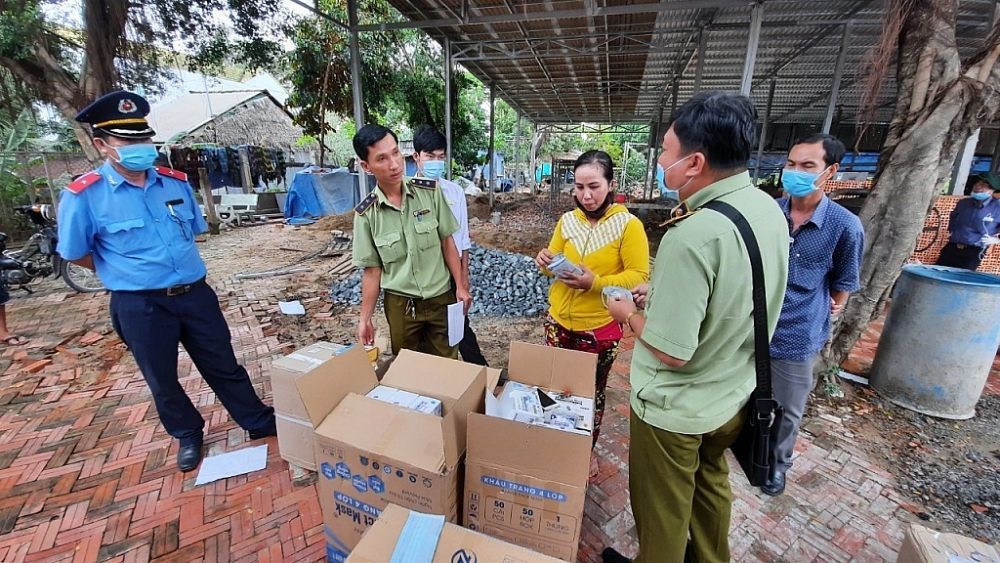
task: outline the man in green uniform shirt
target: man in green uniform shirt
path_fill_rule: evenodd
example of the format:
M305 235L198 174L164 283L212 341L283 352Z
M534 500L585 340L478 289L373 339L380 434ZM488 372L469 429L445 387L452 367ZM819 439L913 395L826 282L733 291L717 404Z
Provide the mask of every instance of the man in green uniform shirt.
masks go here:
M461 262L452 235L460 227L435 181L417 178L409 179L403 176L404 167L396 135L384 126L371 124L361 128L352 140L363 171L375 176L377 187L355 208L353 258L353 265L364 269L362 277L362 305L357 335L359 342L368 346L374 342L373 317L380 290L384 288L384 308L389 327L393 355L403 348L416 350L422 339L427 342L427 352L457 360L457 346L449 346L447 306L461 300L467 312L472 300L461 273ZM452 277L459 284L453 293L450 286Z
M690 559L699 563L729 563L728 536L732 501L724 452L740 434L749 397L755 386L754 349L750 263L743 241L733 222L720 213L700 207L715 199L729 204L744 216L758 240L764 271L769 334L773 334L781 308L787 279L789 235L782 211L768 195L752 186L745 166L756 143L756 111L746 96L704 91L679 108L664 138L659 162L664 168L663 184L677 191L682 202L661 242L649 285L633 292L637 303L645 306L645 315L629 299L610 302L611 316L631 327L638 339L631 366L631 394L630 495L637 528L640 551L637 562L682 563L690 536ZM603 555L605 563L616 563L627 560L609 547Z

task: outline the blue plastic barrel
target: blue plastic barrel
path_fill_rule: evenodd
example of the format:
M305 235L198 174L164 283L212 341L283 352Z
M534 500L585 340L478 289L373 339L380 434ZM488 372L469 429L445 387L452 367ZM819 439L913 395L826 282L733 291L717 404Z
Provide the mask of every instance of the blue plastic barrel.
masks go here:
M1000 343L1000 276L938 266L912 265L905 267L897 283L871 371L870 385L890 402L921 413L947 419L967 419L975 416L975 406L981 396Z

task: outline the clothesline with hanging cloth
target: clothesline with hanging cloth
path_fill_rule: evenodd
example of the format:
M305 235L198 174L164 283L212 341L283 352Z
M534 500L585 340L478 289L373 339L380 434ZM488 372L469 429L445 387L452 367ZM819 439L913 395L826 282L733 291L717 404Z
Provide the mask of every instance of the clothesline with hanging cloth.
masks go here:
M243 183L240 162L240 150L245 151L248 157L252 187L262 183L280 183L287 186L285 178L287 164L283 149L270 149L258 146L248 146L222 147L211 145L196 145L191 147L166 146L162 148L167 158L167 165L186 173L190 184L196 189L200 189L200 177L199 168L205 168L209 176L210 185L215 189L228 186L242 187Z

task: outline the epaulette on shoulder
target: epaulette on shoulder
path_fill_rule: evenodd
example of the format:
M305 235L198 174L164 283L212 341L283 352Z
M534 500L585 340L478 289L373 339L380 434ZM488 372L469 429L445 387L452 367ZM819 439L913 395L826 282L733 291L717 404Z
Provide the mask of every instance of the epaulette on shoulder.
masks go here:
M160 166L155 167L158 174L169 177L186 182L188 181L188 177L186 173L171 168Z
M425 189L437 189L438 185L436 180L420 177L413 177L410 182L413 186Z
M373 191L358 204L354 209L357 214L363 214L374 204L377 199L377 194Z
M671 211L671 217L659 225L660 228L664 227L669 228L675 226L685 219L686 219L692 216L700 210L700 208L690 210L686 202L683 202Z
M81 176L74 181L67 185L66 189L72 193L79 194L88 187L103 177L96 171L91 172Z

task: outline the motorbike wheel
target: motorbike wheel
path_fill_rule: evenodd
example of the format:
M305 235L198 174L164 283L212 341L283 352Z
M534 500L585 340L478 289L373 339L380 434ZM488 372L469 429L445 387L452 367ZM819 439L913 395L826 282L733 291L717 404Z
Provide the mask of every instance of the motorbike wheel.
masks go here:
M100 279L94 271L72 263L63 259L60 265L60 274L68 285L75 290L81 293L92 293L107 290Z

